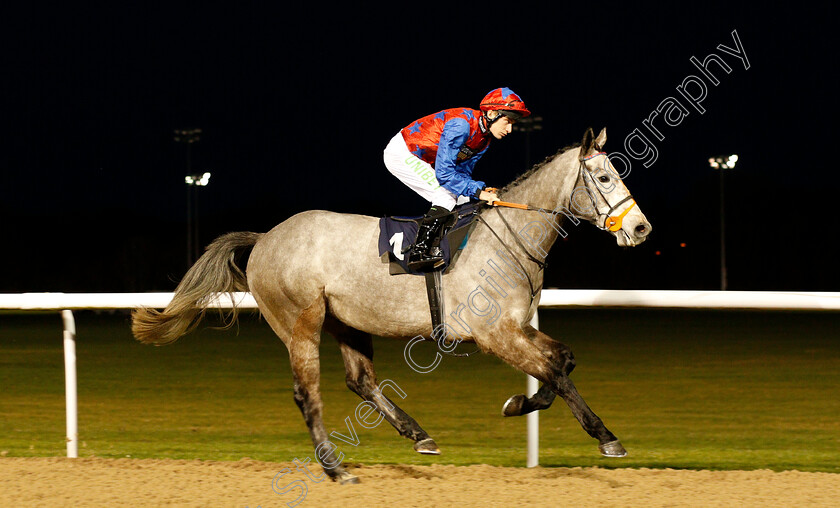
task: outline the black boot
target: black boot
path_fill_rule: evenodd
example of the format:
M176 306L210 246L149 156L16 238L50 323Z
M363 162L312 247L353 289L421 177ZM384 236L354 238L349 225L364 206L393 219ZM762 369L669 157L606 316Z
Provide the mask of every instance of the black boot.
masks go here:
M408 258L408 268L414 271L433 271L444 265L443 253L439 246L440 241L439 237L447 220L448 210L433 206L420 222L417 235Z

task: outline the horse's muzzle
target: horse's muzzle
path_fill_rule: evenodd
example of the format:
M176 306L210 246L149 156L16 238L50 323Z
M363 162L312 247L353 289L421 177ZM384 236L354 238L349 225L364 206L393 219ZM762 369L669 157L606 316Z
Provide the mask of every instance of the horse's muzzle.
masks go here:
M628 221L625 221L624 226L615 233L618 245L624 247L634 247L642 243L646 240L652 229L650 223L645 220L642 220L633 224Z

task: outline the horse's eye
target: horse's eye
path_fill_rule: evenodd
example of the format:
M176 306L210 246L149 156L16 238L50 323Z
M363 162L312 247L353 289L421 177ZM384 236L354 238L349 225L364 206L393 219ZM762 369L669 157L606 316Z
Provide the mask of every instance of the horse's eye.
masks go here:
M609 177L607 176L600 176L599 179L600 182L603 183L609 182Z

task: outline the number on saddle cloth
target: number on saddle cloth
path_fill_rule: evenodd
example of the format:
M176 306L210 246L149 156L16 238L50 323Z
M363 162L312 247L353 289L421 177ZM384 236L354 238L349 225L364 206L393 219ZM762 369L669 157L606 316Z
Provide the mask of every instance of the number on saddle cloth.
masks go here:
M379 250L380 257L384 263L389 263L390 275L406 274L424 275L424 273L410 270L407 265L407 256L406 247L413 245L418 229L418 223L424 217L384 217L380 219ZM455 223L446 230L440 244L444 259L444 264L441 270L446 271L452 267L466 244L470 234L476 223L475 220L482 202L472 202L457 207L451 212L451 216L455 218Z

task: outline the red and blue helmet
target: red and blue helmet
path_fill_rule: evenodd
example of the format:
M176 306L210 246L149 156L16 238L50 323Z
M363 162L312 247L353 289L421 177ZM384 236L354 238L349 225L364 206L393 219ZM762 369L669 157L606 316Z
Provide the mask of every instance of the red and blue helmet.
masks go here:
M480 110L485 112L494 110L511 117L515 119L529 116L530 112L525 105L521 98L509 88L503 87L492 90L486 95L480 104Z

